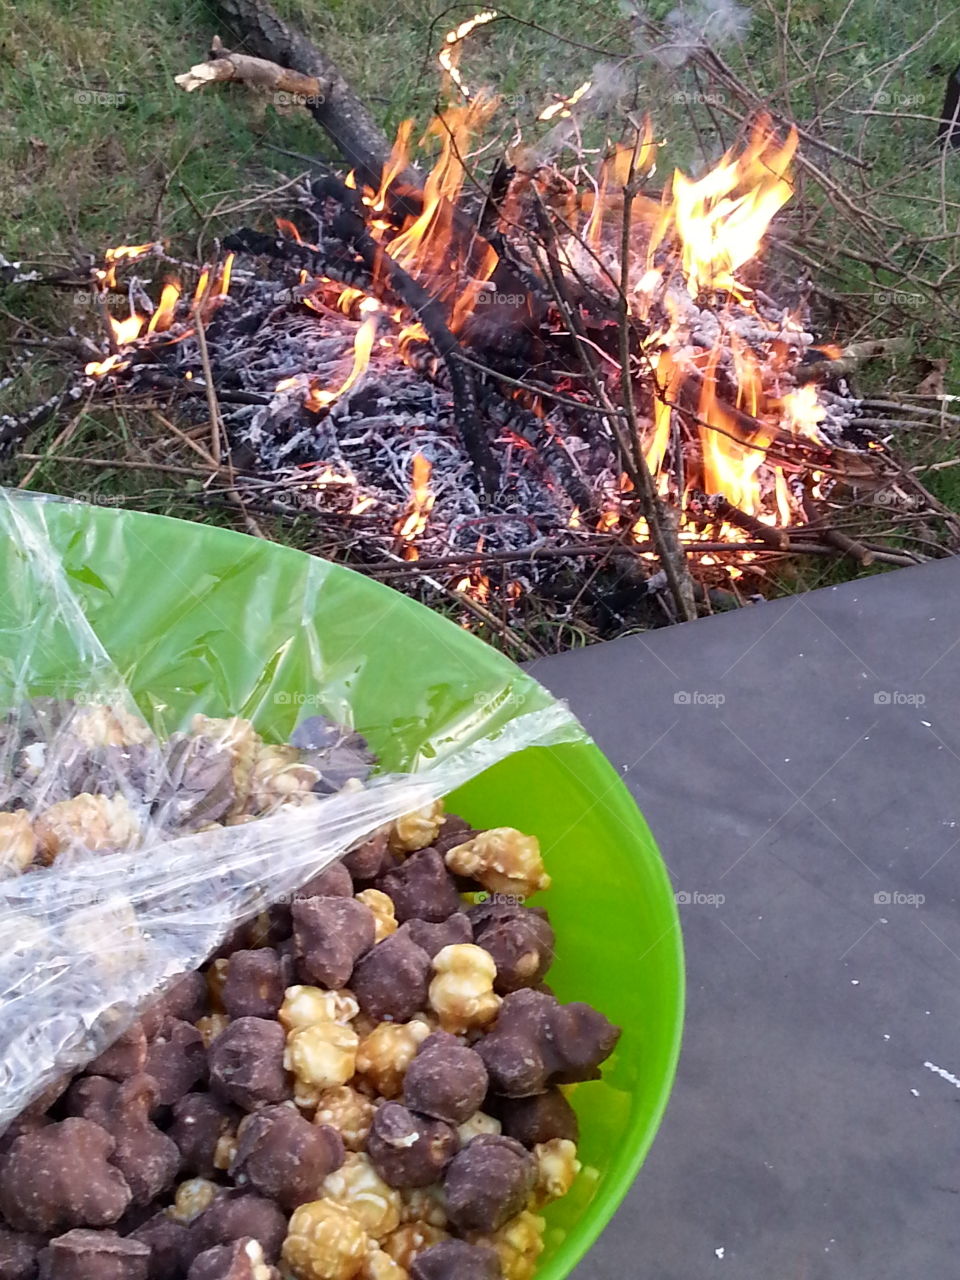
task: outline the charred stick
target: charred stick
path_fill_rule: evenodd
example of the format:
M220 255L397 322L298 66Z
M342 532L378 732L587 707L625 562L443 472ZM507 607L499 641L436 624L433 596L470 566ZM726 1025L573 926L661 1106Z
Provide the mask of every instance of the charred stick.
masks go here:
M630 343L631 327L628 295L631 254L630 240L632 207L637 190L635 176L640 134L636 129L634 150L623 192L623 215L621 229L621 274L618 305L619 315L618 333L623 404L632 434L634 462L631 477L637 490L657 552L681 620L696 620L697 612L692 579L678 534L678 528L658 495L643 447L643 442L635 410L630 362ZM616 425L618 437L623 433L619 421Z
M828 526L825 518L810 495L805 493L802 500L804 510L809 524L818 535L827 543L851 558L862 567L869 567L876 559L876 553L838 530Z
M790 542L789 534L785 529L772 527L761 521L756 517L740 509L722 495L702 495L704 503L716 518L734 525L757 538L772 549L785 550Z

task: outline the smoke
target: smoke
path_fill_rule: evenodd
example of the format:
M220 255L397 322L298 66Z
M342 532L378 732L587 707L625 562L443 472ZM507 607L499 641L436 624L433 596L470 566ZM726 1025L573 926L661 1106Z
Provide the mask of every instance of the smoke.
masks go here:
M652 47L648 39L641 37L644 52L653 53L660 62L669 67L680 68L696 49L705 46L717 49L741 40L747 35L752 20L750 12L739 0L682 0L665 18L666 38ZM643 3L636 5L635 13L643 17Z

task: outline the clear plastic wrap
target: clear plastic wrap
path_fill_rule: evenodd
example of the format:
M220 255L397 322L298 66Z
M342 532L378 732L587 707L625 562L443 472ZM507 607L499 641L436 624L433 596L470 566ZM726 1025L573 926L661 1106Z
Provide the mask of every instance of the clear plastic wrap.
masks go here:
M406 601L393 619L388 644L370 642L370 607L392 613L393 594L326 564L215 531L0 492L0 557L5 579L0 608L0 764L0 1130L57 1079L99 1054L173 976L198 967L238 925L287 895L377 828L444 795L514 752L583 736L572 716L511 664L479 648L474 670L447 638L449 627ZM130 597L144 575L140 552L158 561L144 595ZM386 770L373 772L358 732L367 733ZM397 648L408 647L404 688L396 687ZM280 748L300 721L298 747ZM421 706L402 705L415 692Z

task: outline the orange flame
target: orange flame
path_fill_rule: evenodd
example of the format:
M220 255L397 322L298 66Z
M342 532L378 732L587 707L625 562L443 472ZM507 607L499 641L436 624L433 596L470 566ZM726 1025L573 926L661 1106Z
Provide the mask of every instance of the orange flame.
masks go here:
M341 385L334 390L320 388L312 385L305 400L305 406L314 413L330 406L354 386L368 367L377 331L377 322L376 315L370 314L358 329L354 341L353 364L350 373ZM368 311L379 306L374 299L364 299L365 303L369 302L373 304L373 308L360 306Z
M418 451L414 455L412 462L412 480L411 495L406 512L397 522L393 532L405 543L404 558L410 560L418 559L419 552L410 543L425 531L429 517L436 499L428 487L433 467L423 454Z
M182 291L178 282L169 282L163 286L159 302L151 317L147 326L147 332L163 332L170 328L174 318L176 304Z
M689 293L695 297L704 290L723 289L743 298L745 291L735 278L735 271L756 254L773 216L790 199L793 189L785 174L797 148L798 134L793 128L785 142L777 143L768 118L758 121L750 142L739 157L730 149L717 166L697 182L676 170L671 189L672 202L667 206L668 223L672 221L682 248L682 265Z

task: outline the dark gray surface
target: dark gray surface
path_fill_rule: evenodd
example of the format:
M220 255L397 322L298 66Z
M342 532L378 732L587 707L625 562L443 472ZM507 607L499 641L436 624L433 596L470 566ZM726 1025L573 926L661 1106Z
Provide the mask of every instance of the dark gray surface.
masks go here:
M577 1280L698 1280L710 1276L764 1280L953 1280L960 1275L960 950L957 896L960 825L960 562L939 562L537 662L529 669L572 707L623 775L655 833L679 894L687 960L688 1003L684 1046L675 1092L656 1143L623 1209L576 1274Z

